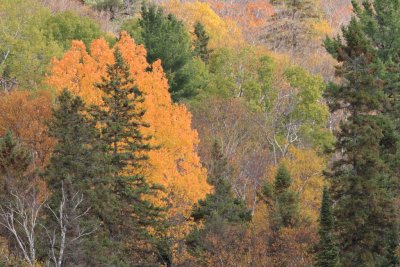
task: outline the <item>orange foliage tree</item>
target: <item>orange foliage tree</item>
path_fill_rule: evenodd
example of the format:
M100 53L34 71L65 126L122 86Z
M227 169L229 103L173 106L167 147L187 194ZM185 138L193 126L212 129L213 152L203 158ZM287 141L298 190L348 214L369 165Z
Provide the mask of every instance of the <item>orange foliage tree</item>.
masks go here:
M89 104L99 104L101 100L101 92L93 85L100 81L106 70L106 65L114 62L113 51L117 46L130 67L134 82L145 95L144 108L146 112L144 119L151 127L142 129L143 134L152 136L151 145L161 147L149 153L150 163L144 171L147 175L149 181L155 183L163 185L166 189L166 195L161 197L166 198L170 207L169 218L175 223L172 232L174 238L181 239L188 229L187 219L190 214L192 205L205 196L211 189L206 180L206 171L201 165L200 160L196 152L196 147L199 142L197 132L191 128L191 115L183 105L172 103L168 88L168 82L161 66L161 62L157 61L150 65L146 60L146 49L141 45L136 45L127 33L123 32L114 47L110 48L104 39L93 40L89 53L82 41L73 41L71 49L67 51L61 60L53 59L51 74L47 79L47 83L59 91L66 87L72 92L80 96Z
M0 94L0 136L4 135L7 131L12 131L15 136L22 142L26 144L31 150L35 167L42 168L47 164L54 145L54 140L48 136L48 129L46 123L52 116L52 99L50 93L45 91L31 92L16 90L9 93Z

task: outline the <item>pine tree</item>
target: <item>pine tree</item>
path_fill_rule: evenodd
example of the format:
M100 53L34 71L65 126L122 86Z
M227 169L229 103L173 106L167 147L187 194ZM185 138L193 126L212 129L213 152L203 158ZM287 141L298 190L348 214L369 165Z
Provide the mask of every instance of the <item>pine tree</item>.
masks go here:
M298 204L299 200L297 194L290 189L292 181L290 174L285 165L280 165L277 172L273 186L266 184L264 188L264 195L268 198L272 198L273 202L272 224L272 228L276 231L283 227L292 227L296 226L299 220L299 208Z
M205 200L200 200L197 207L193 210L192 215L195 221L205 220L207 224L208 220L216 219L213 217L219 217L225 221L232 223L240 223L249 221L251 218L250 213L246 207L245 203L234 195L231 184L228 179L231 177L232 173L226 158L222 153L218 144L215 142L213 146L212 157L212 164L209 169L209 177L208 182L214 186L214 192L208 195Z
M328 189L327 187L324 187L321 207L320 214L320 224L319 235L320 239L318 247L318 252L316 256L316 267L335 267L339 266L338 262L339 252L337 247L335 243L333 232L334 220L331 208L331 201Z
M184 85L177 82L175 78L178 72L182 70L184 66L192 60L191 42L189 34L182 21L178 20L173 14L165 15L162 9L154 5L148 6L144 4L142 7L141 16L139 23L142 29L141 34L147 53L147 59L149 63L152 63L160 58L164 70L167 76L169 82L171 95L174 100L179 100L181 91Z
M145 111L140 106L144 100L142 93L135 85L130 73L129 67L123 58L118 48L114 51L115 63L107 66L107 74L96 87L103 92L103 102L99 107L93 107L91 114L100 130L100 138L106 146L106 150L111 158L110 192L116 199L111 212L108 216L108 226L112 240L121 247L119 251L121 258L125 258L131 264L139 259L146 261L151 258L146 252L145 248L149 246L153 238L149 232L149 228L159 229L161 220L161 208L154 206L147 198L155 195L160 187L148 183L145 176L140 171L141 166L148 160L146 152L153 148L148 143L149 137L142 135L141 128L150 126L142 121Z
M0 138L0 184L2 185L0 189L1 197L7 196L11 191L15 190L20 187L20 183L25 179L22 179L23 175L29 166L32 162L32 158L30 150L22 144L13 136L12 132L8 131L5 136Z
M85 213L85 221L73 221L68 230L67 242L76 237L82 229L97 229L95 233L75 244L66 248L65 255L65 264L70 265L100 265L105 263L102 255L106 255L107 247L103 246L101 240L105 235L105 229L101 228L101 218L105 217L108 209L106 205L111 202L107 197L105 184L103 178L107 171L107 158L103 152L101 144L96 138L97 132L94 126L85 116L86 109L85 104L80 97L75 97L66 89L59 94L57 107L53 111L53 117L49 125L49 134L57 140L49 165L44 174L48 187L52 193L48 202L53 211L57 211L63 196L66 202L64 210L65 215L69 218ZM58 229L53 225L58 224L48 209L47 225L52 229ZM82 195L83 201L77 209L74 205L73 200L78 195ZM65 191L62 197L61 187ZM100 257L92 257L93 253Z
M208 46L209 40L210 38L205 30L203 25L199 22L197 22L194 27L194 33L196 37L194 41L194 54L199 57L200 57L203 62L208 63L209 58L210 56L210 52Z
M219 145L216 141L213 145L212 156L212 162L208 169L209 173L208 182L214 186L214 191L212 194L208 194L205 200L200 200L194 208L192 212L192 218L197 222L203 222L205 226L201 229L194 229L188 237L187 243L191 249L197 253L207 249L206 242L204 239L208 234L210 234L218 238L219 235L223 235L223 231L235 226L240 227L244 225L251 220L251 214L244 201L235 196L229 181L232 175L231 169L226 158L222 153Z
M57 140L49 165L45 173L48 185L50 189L60 189L62 180L67 188L70 186L81 192L90 190L90 188L101 173L102 166L101 161L101 145L96 138L96 129L92 123L86 118L84 114L86 110L85 104L81 98L73 95L65 88L57 98L58 103L56 108L53 111L53 117L49 124L49 134ZM55 203L58 203L59 198Z
M334 208L335 228L340 254L340 261L343 266L381 266L389 260L393 242L391 233L398 231L395 208L395 192L397 180L393 166L397 152L398 142L390 117L385 110L390 100L386 91L384 76L388 66L379 57L379 47L372 44L374 40L365 33L365 27L374 26L366 15L374 13L368 4L365 5L365 15L355 3L354 9L361 19L353 18L347 27L342 28L344 41L340 38L326 40L325 45L329 53L341 63L337 68L337 76L343 80L340 85L330 85L326 93L326 98L332 112L343 110L347 115L347 119L341 125L340 130L337 134L337 142L335 147L340 159L336 160L332 168L332 197L336 204Z

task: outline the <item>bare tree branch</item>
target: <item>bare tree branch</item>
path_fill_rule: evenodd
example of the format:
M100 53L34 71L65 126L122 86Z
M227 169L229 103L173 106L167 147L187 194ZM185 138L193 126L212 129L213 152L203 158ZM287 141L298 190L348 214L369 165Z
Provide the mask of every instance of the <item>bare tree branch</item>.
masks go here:
M93 233L98 229L94 228L90 230L81 229L73 236L69 236L75 234L69 232L69 230L73 224L78 223L79 226L79 221L83 216L87 215L91 208L88 208L82 212L77 211L83 202L83 194L75 193L72 197L68 198L64 188L64 182L61 183L62 198L59 205L58 210L54 210L49 204L46 204L46 208L50 211L58 225L58 229L51 231L44 226L45 231L49 240L50 248L50 256L51 260L56 267L61 267L65 259L65 252L67 248L79 240Z
M26 262L33 267L36 261L35 236L36 232L35 231L38 225L39 214L45 202L38 202L36 191L32 191L32 194L25 196L21 194L11 193L12 199L7 204L0 206L0 225L7 229L12 235L16 241L20 250L22 253Z

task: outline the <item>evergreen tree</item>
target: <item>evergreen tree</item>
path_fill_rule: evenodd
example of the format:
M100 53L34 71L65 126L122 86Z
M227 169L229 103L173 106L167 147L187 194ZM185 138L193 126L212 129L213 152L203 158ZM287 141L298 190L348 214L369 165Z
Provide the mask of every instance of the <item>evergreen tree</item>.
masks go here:
M184 99L189 99L197 95L197 88L192 88L191 84L191 79L187 79L183 78L189 73L196 77L198 70L194 64L191 64L193 59L192 44L190 36L183 22L177 19L173 14L165 15L162 9L154 5L150 5L142 4L141 17L138 22L134 20L127 21L121 28L128 31L130 35L134 37L137 42L143 43L147 51L147 60L150 64L159 59L168 79L171 94L173 101L178 101Z
M332 113L342 109L347 115L347 119L341 125L340 130L337 134L336 150L341 158L335 161L332 169L332 197L336 204L334 208L335 227L340 253L340 261L343 266L384 266L394 255L389 251L393 251L393 238L398 229L395 208L395 191L397 187L396 155L398 148L398 138L386 108L391 102L385 88L387 84L385 78L389 66L380 57L380 47L373 44L373 39L366 33L365 28L374 27L371 19L373 12L370 5L366 2L364 12L354 3L354 8L360 19L353 18L348 26L342 29L344 41L340 38L326 40L325 45L329 53L342 64L337 68L337 75L343 82L339 85L330 85L326 93L326 97Z
M209 40L210 38L205 30L203 25L199 22L197 22L194 27L194 33L196 37L193 44L194 48L194 54L200 58L203 62L208 63L209 58L210 56L210 52L208 46Z
M192 250L198 252L206 249L204 238L208 233L216 236L224 234L221 232L225 230L230 226L242 226L251 220L251 213L247 208L245 202L235 196L230 183L229 180L232 174L228 161L222 153L217 142L213 143L212 158L212 162L208 169L209 173L208 182L214 186L214 193L207 195L206 200L200 200L192 212L192 218L197 222L204 222L204 229L195 229L188 237L187 243Z
M147 51L147 60L150 64L157 60L161 60L162 66L168 79L171 96L174 101L190 100L197 96L203 90L207 87L208 81L208 71L203 61L193 57L198 54L191 49L193 44L188 30L182 21L177 19L173 14L164 15L162 8L152 5L143 4L141 11L141 18L128 20L122 25L121 29L125 30L134 38L137 43L144 45ZM207 52L209 54L208 48L205 46L208 41L207 35L198 28L198 33L202 35L199 43L201 52L206 57Z
M64 264L76 266L80 264L88 265L100 265L104 264L106 252L108 248L102 245L101 239L106 238L105 229L101 228L101 218L107 216L107 205L110 201L106 193L106 185L103 178L107 171L107 158L103 152L101 144L96 138L97 132L94 126L84 115L86 110L85 105L80 97L73 97L69 91L65 89L59 96L57 106L53 112L53 117L49 125L49 134L57 140L49 165L44 175L49 189L52 193L48 201L52 210L57 211L63 196L65 201L64 213L67 218L73 218L82 213L86 214L84 221L73 221L69 226L67 239L68 243L77 236L82 229L97 229L96 232L77 243L66 248ZM50 229L57 229L57 223L48 209L47 223ZM77 209L74 205L74 198L78 195L82 195L83 201ZM93 258L93 254L100 255ZM61 189L64 189L64 197Z
M107 66L107 76L102 78L102 83L96 84L97 88L103 92L103 103L97 107L93 107L92 114L93 118L100 130L100 138L106 146L106 150L111 158L110 192L115 198L115 203L112 203L113 209L108 216L107 222L111 239L120 247L121 259L125 258L127 264L137 263L139 258L145 261L151 260L150 254L146 254L146 249L153 239L149 232L150 228L159 230L161 219L161 208L154 206L147 198L156 194L160 187L148 183L144 175L139 171L142 165L148 158L146 152L153 148L148 143L149 137L142 135L141 128L149 125L142 121L145 111L140 106L144 99L141 91L135 86L128 66L117 48L114 53L115 63Z
M9 130L4 136L0 138L0 184L2 185L0 189L1 197L5 197L14 190L18 189L20 187L20 183L24 180L22 178L29 165L32 163L31 151L17 140Z
M275 176L275 180L273 185L267 184L264 187L264 195L268 198L273 200L273 203L270 205L273 207L272 218L272 222L271 227L276 231L283 227L292 227L296 226L299 221L299 206L298 204L299 200L297 194L290 189L292 183L292 179L288 170L285 165L280 165Z
M228 222L233 223L240 223L249 221L251 218L249 210L246 207L245 203L234 195L229 179L231 176L231 169L226 159L220 150L219 144L215 142L213 146L212 157L212 164L209 169L209 177L208 182L214 186L214 192L208 195L205 200L200 200L197 207L193 210L192 215L195 221L205 220L206 222L216 218L214 217L219 217Z
M333 229L334 224L334 220L333 215L331 209L331 201L328 189L327 187L324 187L321 207L320 214L320 224L319 235L320 239L318 247L318 252L316 256L316 267L335 267L339 266L338 262L339 252L334 240Z
M382 121L382 126L384 133L384 137L381 143L382 149L382 158L389 164L392 171L392 176L396 176L398 181L400 178L400 144L399 140L400 130L400 87L398 86L400 79L400 38L398 33L400 30L400 22L398 18L400 15L400 0L380 0L378 1L364 1L362 7L355 2L353 4L353 8L357 17L357 22L362 32L370 44L371 50L374 51L375 62L380 65L379 72L374 73L383 87L386 98L385 104L382 111L386 116L390 117L390 120Z

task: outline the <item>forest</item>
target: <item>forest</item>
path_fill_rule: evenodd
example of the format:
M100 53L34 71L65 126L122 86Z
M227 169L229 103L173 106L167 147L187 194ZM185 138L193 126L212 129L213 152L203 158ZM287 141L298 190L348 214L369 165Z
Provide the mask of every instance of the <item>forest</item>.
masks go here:
M58 0L0 0L0 267L58 267L65 266L202 267L391 267L400 265L400 0Z

